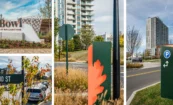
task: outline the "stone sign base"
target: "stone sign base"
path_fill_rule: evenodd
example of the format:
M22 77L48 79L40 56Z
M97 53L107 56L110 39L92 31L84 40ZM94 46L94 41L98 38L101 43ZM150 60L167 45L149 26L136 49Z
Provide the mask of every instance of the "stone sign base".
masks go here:
M19 40L20 41L25 40L25 37L23 33L21 32L12 32L14 33L8 32L0 32L0 40Z

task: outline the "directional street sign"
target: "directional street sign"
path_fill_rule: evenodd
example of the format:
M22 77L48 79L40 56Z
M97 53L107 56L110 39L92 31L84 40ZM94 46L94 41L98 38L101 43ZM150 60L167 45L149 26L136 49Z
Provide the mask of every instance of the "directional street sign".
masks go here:
M173 53L173 47L165 46L164 45L161 49L161 97L166 98L173 99L173 93L172 95L173 91L173 81L172 83L173 77L173 56L171 56L171 53Z
M75 32L73 27L72 26L68 24L64 24L64 25L60 27L60 31L59 34L62 39L66 41L66 72L68 76L68 40L69 40L73 37Z
M9 84L7 83L17 84L22 83L24 80L24 76L21 74L10 74L8 75L0 75L0 83L6 83Z

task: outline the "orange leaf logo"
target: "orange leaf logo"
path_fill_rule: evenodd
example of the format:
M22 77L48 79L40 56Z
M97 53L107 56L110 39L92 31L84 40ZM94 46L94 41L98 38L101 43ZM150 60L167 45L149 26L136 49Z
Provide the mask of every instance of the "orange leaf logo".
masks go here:
M99 86L106 80L106 75L102 75L103 69L104 71L104 66L102 66L100 61L98 59L96 62L95 61L93 66L93 62L92 58L93 58L92 52L93 54L92 48L94 47L90 46L88 49L88 105L93 105L96 101L98 97L96 96L99 94L103 92L104 88L103 86Z

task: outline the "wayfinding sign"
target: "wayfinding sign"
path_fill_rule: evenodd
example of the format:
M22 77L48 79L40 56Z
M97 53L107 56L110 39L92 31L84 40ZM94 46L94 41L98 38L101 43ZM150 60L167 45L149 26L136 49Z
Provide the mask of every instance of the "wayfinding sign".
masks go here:
M73 27L71 26L73 25L68 24L64 24L64 25L60 27L60 29L59 34L62 39L66 41L66 72L68 76L68 40L70 40L74 35L75 31Z
M0 83L5 83L9 84L7 83L19 84L23 82L24 80L24 76L21 74L12 74L2 75L1 73L0 78Z
M163 46L161 49L161 97L166 98L173 99L173 81L172 83L173 77L173 55L172 57L173 51L173 47L167 46Z

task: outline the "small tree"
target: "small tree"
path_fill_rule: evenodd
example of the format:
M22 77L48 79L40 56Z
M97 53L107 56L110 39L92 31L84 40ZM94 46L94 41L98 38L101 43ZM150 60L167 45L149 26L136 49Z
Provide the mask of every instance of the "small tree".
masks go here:
M0 96L1 98L5 90L4 87L0 87Z
M75 47L74 42L73 40L69 40L68 43L68 51L69 51L73 52ZM66 51L66 41L63 41L63 51Z
M84 25L81 30L81 34L80 32L81 36L80 34L81 38L81 41L83 45L85 50L90 46L88 45L91 45L93 41L93 38L95 34L93 29L92 26L88 25Z
M60 46L57 45L56 39L58 35L59 29L58 18L55 18L54 21L54 56L56 60L58 53L58 49L60 49Z
M81 40L79 35L75 35L73 38L74 46L74 50L77 51L81 50L82 46L81 45Z
M12 104L15 105L20 105L20 102L19 101L14 99L15 95L16 97L17 92L17 88L16 84L10 84L9 87L9 91L12 96Z
M94 39L94 41L101 42L105 41L103 40L105 39L101 36L96 36Z
M48 19L49 19L49 31L51 30L50 26L51 28L51 24L52 10L52 0L44 0L44 4L41 6L40 6L39 10L43 18Z
M124 47L124 35L122 35L124 34L120 35L120 47Z

